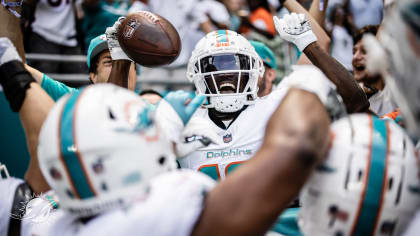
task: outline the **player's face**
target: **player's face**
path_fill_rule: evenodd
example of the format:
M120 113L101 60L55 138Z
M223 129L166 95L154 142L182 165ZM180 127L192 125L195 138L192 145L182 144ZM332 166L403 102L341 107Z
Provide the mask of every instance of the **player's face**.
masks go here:
M245 72L239 73L239 70L250 70L250 64L249 57L244 55L236 54L222 54L220 55L209 56L200 60L200 66L203 73L205 73L204 78L210 93L212 94L216 94L219 92L220 94L243 93L249 79L249 73ZM218 73L214 74L209 72L222 72L227 71L224 73Z
M91 78L94 83L106 83L109 77L112 67L112 59L109 51L104 51L99 55L97 63L97 73L95 74L91 73Z

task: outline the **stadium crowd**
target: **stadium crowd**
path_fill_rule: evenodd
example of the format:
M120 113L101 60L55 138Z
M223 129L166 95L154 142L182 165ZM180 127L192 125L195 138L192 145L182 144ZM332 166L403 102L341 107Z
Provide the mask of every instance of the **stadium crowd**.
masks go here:
M316 235L401 235L414 236L420 234L420 79L420 2L416 0L134 0L127 1L107 0L25 0L18 2L4 0L0 9L0 19L7 23L19 18L19 32L0 31L0 85L12 111L19 114L31 159L24 178L11 177L0 159L0 235ZM123 50L117 34L126 16L143 10L160 15L172 23L181 39L182 49L174 63L151 68L140 65ZM82 87L55 79L54 74L87 74ZM53 54L59 60L25 59L30 54ZM65 57L86 54L84 63L67 63Z

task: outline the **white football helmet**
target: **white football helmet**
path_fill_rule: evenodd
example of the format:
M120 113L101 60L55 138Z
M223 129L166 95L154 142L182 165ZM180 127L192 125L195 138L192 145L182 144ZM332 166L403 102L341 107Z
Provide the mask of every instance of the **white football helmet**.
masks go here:
M225 30L217 30L209 33L197 43L188 64L187 78L194 83L198 94L208 96L208 102L204 105L208 108L215 108L218 112L229 113L239 111L245 105L252 104L257 97L257 86L258 78L264 74L264 67L262 61L249 41L239 34L233 31Z
M384 18L382 29L378 32L379 46L374 45L374 39L363 41L370 43L364 47L368 50L368 58L367 63L368 69L376 72L380 72L385 79L387 86L389 86L398 105L401 109L410 134L420 137L420 95L419 97L420 86L420 2L416 0L402 0L396 2L394 6L389 10Z
M382 120L367 114L356 114L333 123L332 128L332 145L327 160L316 169L313 175L305 186L302 193L302 207L299 213L299 225L301 232L305 235L323 236L330 235L401 235L413 215L420 205L420 184L417 174L416 156L413 144L409 138L400 127L393 122Z
M171 142L168 141L154 121L150 106L137 95L125 89L109 84L101 84L87 87L80 92L60 99L49 114L42 128L39 139L38 156L41 169L47 181L56 192L60 200L60 206L78 216L90 216L114 208L125 206L135 199L146 197L149 180L160 173L176 168L176 164Z

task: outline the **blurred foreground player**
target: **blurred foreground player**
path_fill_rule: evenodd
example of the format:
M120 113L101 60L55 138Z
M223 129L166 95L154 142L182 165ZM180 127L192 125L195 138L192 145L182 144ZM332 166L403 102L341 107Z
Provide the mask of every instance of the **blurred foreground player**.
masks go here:
M25 214L25 204L29 202L33 197L49 191L50 187L45 180L39 168L37 156L37 151L38 139L41 126L54 103L50 97L46 94L25 69L12 43L6 38L0 38L0 83L11 108L14 112L18 112L26 135L27 145L31 158L29 167L25 174L25 180L14 178L0 179L0 235L42 235L45 226L43 221L36 225L31 221L22 220ZM38 205L42 210L46 205L45 211L51 207L48 202Z
M417 174L419 169L416 165L417 158L414 147L410 139L400 127L392 121L385 121L371 115L363 114L354 114L333 123L331 129L334 137L329 154L325 162L318 166L303 190L301 196L302 207L299 213L299 223L300 231L305 235L321 236L338 235L401 235L406 229L416 210L420 205L420 199L418 195L420 184Z
M368 37L364 40L367 48L370 49L368 53L368 66L370 70L380 72L390 87L396 102L400 108L408 131L417 141L420 136L420 100L419 95L420 81L419 77L420 69L420 2L415 0L405 0L403 1L398 1L385 18L383 28L378 37L380 44L372 37ZM418 212L405 235L418 235L420 228L420 212Z

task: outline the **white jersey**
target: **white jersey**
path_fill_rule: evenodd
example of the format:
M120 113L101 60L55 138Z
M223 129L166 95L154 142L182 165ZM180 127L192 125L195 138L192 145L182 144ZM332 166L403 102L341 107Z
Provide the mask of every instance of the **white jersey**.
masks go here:
M220 137L222 145L211 144L207 147L199 149L186 156L178 160L182 168L188 168L205 173L214 179L224 179L228 173L238 166L237 165L251 158L257 151L260 147L262 143L265 131L266 124L284 96L287 91L286 87L282 86L263 98L258 98L253 105L249 105L230 125L226 130L219 127L209 118L207 109L199 109L193 116L200 116L210 121L212 127Z
M36 7L35 12L35 20L32 24L33 31L40 35L49 41L60 45L69 46L73 47L77 45L76 35L75 18L75 13L73 7L72 0L39 0Z
M97 235L159 235L182 236L190 235L202 211L204 205L203 202L206 194L214 187L216 183L206 176L189 170L178 170L160 175L151 181L149 193L146 198L137 200L131 207L124 209L113 210L98 216L85 223L83 223L71 214L66 212L58 219L48 233L48 235L72 236L76 235L80 236L84 235L88 236Z

